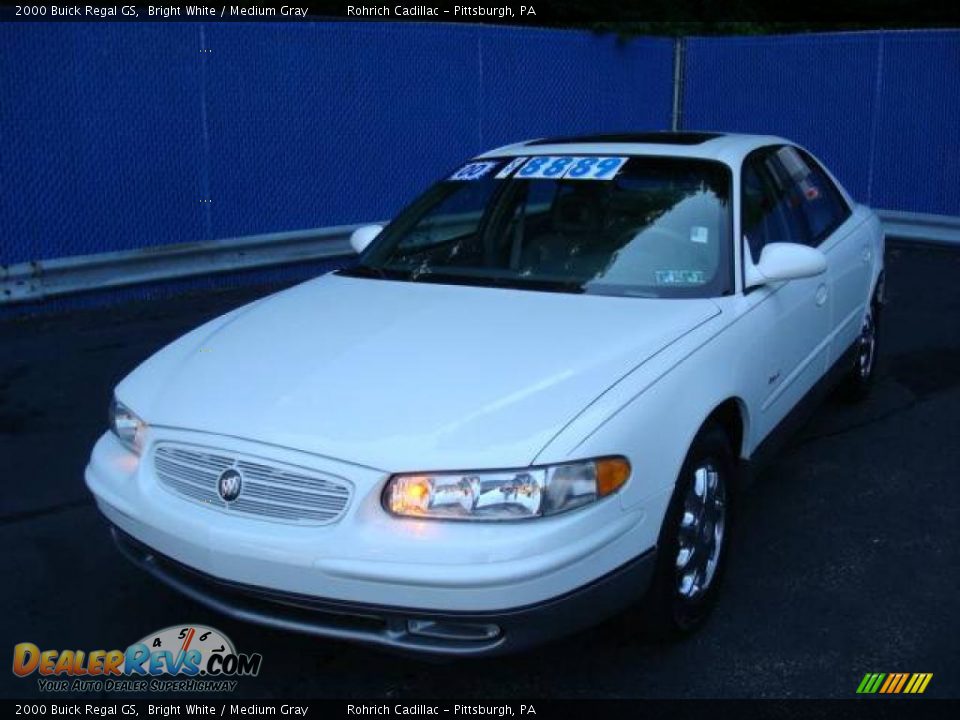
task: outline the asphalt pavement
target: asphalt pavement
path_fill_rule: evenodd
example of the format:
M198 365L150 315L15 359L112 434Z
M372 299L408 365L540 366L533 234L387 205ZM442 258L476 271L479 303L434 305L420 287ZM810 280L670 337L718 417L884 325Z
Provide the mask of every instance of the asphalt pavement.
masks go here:
M141 360L199 323L279 287L250 287L29 317L0 317L0 570L4 585L0 653L11 653L16 642L30 641L43 648L123 648L154 630L182 623L202 623L221 629L243 651L263 653L261 675L241 680L236 697L456 698L635 697L851 697L866 672L933 672L927 697L960 697L957 645L960 628L960 252L941 247L891 244L888 248L888 303L883 319L878 385L867 402L852 407L829 398L741 499L739 526L720 604L702 632L679 644L656 644L630 636L617 621L524 654L484 660L427 663L381 651L237 623L176 594L127 563L114 548L81 477L90 449L106 426L106 410L113 386ZM0 670L0 696L39 697L36 676L25 680Z

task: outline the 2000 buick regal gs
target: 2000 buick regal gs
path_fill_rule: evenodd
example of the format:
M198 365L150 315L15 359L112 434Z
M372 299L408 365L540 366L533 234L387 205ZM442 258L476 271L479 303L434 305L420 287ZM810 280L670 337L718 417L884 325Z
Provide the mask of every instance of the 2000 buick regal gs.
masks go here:
M694 630L714 603L725 566L741 471L768 446L801 402L837 379L851 396L863 396L871 384L883 287L883 233L875 213L856 203L807 151L776 137L683 133L584 137L523 142L475 157L428 190L386 227L366 226L352 235L359 263L239 308L198 328L157 353L116 387L110 427L94 448L85 479L127 556L180 591L233 617L314 634L431 653L480 654L514 649L589 625L626 608L642 625L673 636Z

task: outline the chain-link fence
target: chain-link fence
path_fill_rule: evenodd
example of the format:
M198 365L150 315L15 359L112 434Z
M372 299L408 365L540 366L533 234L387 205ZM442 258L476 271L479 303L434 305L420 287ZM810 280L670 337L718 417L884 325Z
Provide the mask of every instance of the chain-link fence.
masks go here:
M665 39L617 40L614 36L582 32L476 26L321 23L0 24L0 264L342 224L387 218L450 166L495 145L545 135L638 127L669 128L671 102L672 42Z

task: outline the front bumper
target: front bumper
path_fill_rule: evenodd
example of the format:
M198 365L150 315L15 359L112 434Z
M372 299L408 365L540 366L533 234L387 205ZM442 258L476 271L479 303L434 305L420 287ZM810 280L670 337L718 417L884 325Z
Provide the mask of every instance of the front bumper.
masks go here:
M131 539L132 559L196 599L235 617L309 633L426 652L473 654L520 647L597 622L601 617L629 604L646 590L647 570L632 561L655 545L668 489L626 510L615 495L576 511L528 522L470 523L413 520L388 516L379 500L389 473L281 448L265 447L250 441L165 428L151 428L151 439L138 459L107 432L95 446L84 478L109 523ZM177 495L159 484L155 470L155 449L161 441L207 448L296 467L307 467L349 480L356 491L341 519L324 525L301 525L235 516Z
M156 578L198 602L236 619L297 632L427 654L455 656L491 655L515 651L586 628L624 609L642 595L648 586L653 572L655 553L651 550L593 582L563 595L530 605L499 611L469 612L448 612L376 605L315 597L223 580L193 569L155 551L116 527L111 525L112 538L126 557Z
M95 447L84 477L108 522L159 553L206 575L247 586L264 587L298 596L321 597L370 605L482 614L507 608L532 606L569 593L611 573L656 544L660 518L668 498L667 491L625 511L615 496L573 512L528 522L464 523L393 518L384 511L380 499L388 473L276 448L267 448L239 440L156 428L153 433L178 442L211 445L301 467L312 467L351 480L357 491L343 518L331 524L302 526L229 515L171 493L157 482L150 446L138 460L108 432Z

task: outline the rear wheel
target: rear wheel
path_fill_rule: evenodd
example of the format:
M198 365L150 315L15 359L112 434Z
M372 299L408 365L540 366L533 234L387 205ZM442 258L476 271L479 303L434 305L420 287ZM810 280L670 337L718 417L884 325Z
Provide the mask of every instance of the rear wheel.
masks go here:
M732 495L735 479L736 464L727 434L719 424L711 421L703 427L694 440L682 467L660 533L654 577L646 598L638 609L642 626L647 633L662 638L682 636L693 631L704 621L716 602L728 552L731 523Z
M873 301L865 315L857 342L853 366L843 383L842 391L845 398L854 402L863 400L868 396L874 383L877 355L879 323L879 303Z

